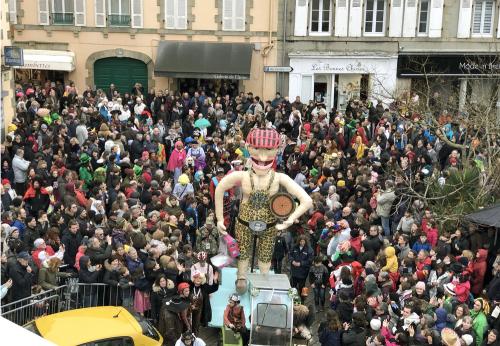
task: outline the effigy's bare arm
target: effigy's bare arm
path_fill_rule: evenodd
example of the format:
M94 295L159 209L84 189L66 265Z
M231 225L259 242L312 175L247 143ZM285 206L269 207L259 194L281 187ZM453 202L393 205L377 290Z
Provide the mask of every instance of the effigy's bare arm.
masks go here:
M232 188L242 181L245 172L241 171L235 171L225 176L218 184L215 190L214 199L215 208L215 212L217 220L217 227L220 234L225 235L227 234L225 225L224 224L223 206L224 192Z
M287 192L299 200L300 204L298 206L290 216L284 221L275 227L279 230L283 230L287 228L293 224L293 222L299 218L311 208L313 204L311 198L304 189L288 176L284 174L280 174L280 184L284 187Z

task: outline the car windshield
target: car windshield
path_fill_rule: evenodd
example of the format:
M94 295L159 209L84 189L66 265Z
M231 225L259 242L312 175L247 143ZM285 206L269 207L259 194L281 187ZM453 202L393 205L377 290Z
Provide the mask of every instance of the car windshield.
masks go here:
M138 314L134 312L129 310L129 311L135 318L139 324L142 330L143 335L158 341L160 340L160 336L156 329L153 326L148 320Z
M277 304L259 303L257 306L257 325L278 328L288 328L287 323L288 309L286 305L282 304Z

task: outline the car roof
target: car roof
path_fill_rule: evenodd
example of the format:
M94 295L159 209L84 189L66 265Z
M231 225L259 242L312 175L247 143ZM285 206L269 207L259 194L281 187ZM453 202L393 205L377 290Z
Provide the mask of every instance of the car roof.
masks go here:
M106 306L71 310L42 317L35 320L37 329L44 338L62 346L67 345L78 345L89 342L109 338L123 336L130 336L138 334L142 334L142 330L135 319L125 308Z

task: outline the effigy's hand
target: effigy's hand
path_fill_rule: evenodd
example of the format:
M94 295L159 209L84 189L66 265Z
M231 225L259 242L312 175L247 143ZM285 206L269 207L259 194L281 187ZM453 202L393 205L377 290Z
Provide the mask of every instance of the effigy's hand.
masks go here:
M227 235L227 233L226 228L224 224L224 221L218 221L217 224L217 228L220 234L223 236Z
M276 229L282 231L280 230L284 230L291 226L294 223L291 221L287 220L281 223L276 225Z

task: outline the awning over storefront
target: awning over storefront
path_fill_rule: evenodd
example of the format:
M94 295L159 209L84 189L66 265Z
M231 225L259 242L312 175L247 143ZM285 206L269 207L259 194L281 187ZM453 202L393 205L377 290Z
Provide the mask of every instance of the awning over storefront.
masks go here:
M15 66L15 68L24 69L48 70L65 71L71 71L75 70L75 55L73 52L61 51L43 50L39 50L23 49L24 59L24 66Z
M197 42L170 42L164 41L159 44L157 52L154 72L156 76L162 76L178 78L223 79L250 79L251 60L253 45L242 43L219 43Z
M478 53L476 54L446 54L441 55L405 54L399 54L397 72L398 77L430 77L434 76L451 77L460 77L475 76L488 77L500 75L500 54L488 54Z

